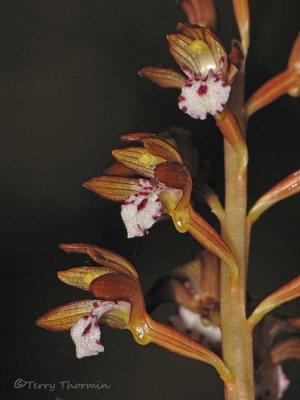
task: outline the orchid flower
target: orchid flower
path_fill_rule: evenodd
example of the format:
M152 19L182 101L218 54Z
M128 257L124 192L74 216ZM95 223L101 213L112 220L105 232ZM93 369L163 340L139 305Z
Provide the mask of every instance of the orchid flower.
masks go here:
M64 244L60 247L67 252L75 252L89 255L92 259L100 265L96 267L79 267L59 272L57 277L65 283L91 292L97 299L78 301L56 308L38 319L37 324L44 328L57 331L69 330L76 347L76 353L78 358L95 355L105 351L101 341L101 335L99 323L104 323L113 328L130 330L137 344L145 345L152 342L168 350L184 356L206 362L214 366L224 381L229 383L231 379L231 374L222 361L217 355L205 347L193 341L171 328L153 320L146 312L141 286L136 270L126 259L110 251L94 246L83 244Z
M113 155L123 166L130 168L133 175L137 174L142 177L107 176L107 175L94 178L84 183L84 186L102 197L121 202L121 216L126 227L128 238L139 236L144 236L157 220L164 214L170 215L173 219L176 228L180 231L186 231L186 221L192 185L190 173L183 164L181 157L175 148L167 142L152 134L139 134L123 135L122 139L128 141L137 141L142 143L144 147L132 147L122 150L114 150Z
M237 279L238 268L233 255L227 245L213 228L197 213L193 209L190 204L190 200L192 188L192 180L188 169L184 166L180 155L172 145L153 134L145 133L136 133L122 136L123 141L137 141L142 143L144 147L131 147L120 150L113 150L112 154L120 164L112 166L114 172L120 176L110 176L106 175L93 178L84 183L84 187L88 188L100 196L113 201L122 202L121 215L127 230L128 237L142 236L147 233L149 228L159 219L162 214L167 214L172 218L175 228L182 233L188 232L212 253L225 261L229 268L233 277ZM128 178L129 173L134 177ZM136 177L141 175L143 179ZM111 168L107 172L111 173Z
M215 115L221 112L228 100L230 92L231 85L242 61L243 56L237 44L233 48L229 56L218 38L212 33L210 29L195 25L179 23L177 28L181 33L168 36L170 51L175 60L186 76L183 75L170 69L160 68L149 66L142 69L139 73L140 76L147 78L164 88L172 88L181 89L181 93L178 99L179 108L193 118L202 120L206 119L208 114Z

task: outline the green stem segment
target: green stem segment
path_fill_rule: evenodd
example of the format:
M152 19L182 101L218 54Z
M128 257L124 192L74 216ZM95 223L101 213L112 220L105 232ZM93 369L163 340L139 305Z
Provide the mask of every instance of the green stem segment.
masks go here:
M239 268L239 278L238 283L233 282L226 265L222 261L221 266L221 304L220 314L222 333L222 348L223 360L232 373L234 378L234 384L225 388L225 396L226 400L254 400L253 354L252 336L252 332L246 319L246 285L247 277L248 241L246 217L247 197L247 170L246 164L241 170L238 155L231 145L225 139L224 144L225 176L225 213L224 222L222 228L222 236L224 240L229 246L235 257L238 262Z

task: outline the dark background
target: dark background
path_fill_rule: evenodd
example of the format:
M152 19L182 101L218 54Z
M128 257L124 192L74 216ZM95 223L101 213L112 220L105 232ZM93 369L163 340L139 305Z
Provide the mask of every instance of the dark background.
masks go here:
M35 320L51 308L87 297L85 293L62 284L56 277L56 271L87 262L83 257L65 254L58 249L59 242L84 242L101 245L124 255L137 266L145 291L158 278L193 256L198 247L191 237L177 233L169 221L154 225L147 237L127 240L117 205L102 200L82 188L82 182L100 173L112 162L110 150L119 146L118 138L121 134L138 131L157 132L170 124L192 129L194 142L204 158L214 164L215 186L222 194L222 140L211 119L202 123L192 120L178 110L176 100L179 92L163 90L137 77L136 72L146 64L174 66L165 38L166 34L174 32L177 22L186 20L172 0L91 1L87 0L31 1L0 1L1 48L0 52L1 168L1 228L2 234L1 267L2 297L5 302L5 319L2 323L2 362L9 377L1 387L7 399L53 399L57 394L69 400L84 399L217 399L222 399L222 386L214 371L204 364L180 358L152 345L141 347L134 343L129 333L103 328L104 354L80 360L76 360L73 344L68 334L51 333L35 326ZM249 176L249 205L269 188L299 167L299 100L285 96L250 119L248 138L250 155ZM250 263L249 293L258 300L297 275L299 260L299 197L294 197L274 207L263 216L253 229ZM251 47L249 55L247 93L251 93L267 79L285 68L290 49L299 28L299 0L251 0L252 24ZM236 33L230 0L217 2L221 16L220 35L227 47ZM68 380L73 383L108 383L112 389L99 391L61 390L58 382ZM299 378L296 373L297 362L287 362L284 366L286 372L293 380L284 399L294 400L300 396ZM13 389L16 378L43 383L57 382L56 393L45 390ZM298 308L296 301L281 308L282 314L295 316ZM161 318L174 311L174 307L166 306L154 316ZM204 216L217 227L216 221L203 206Z

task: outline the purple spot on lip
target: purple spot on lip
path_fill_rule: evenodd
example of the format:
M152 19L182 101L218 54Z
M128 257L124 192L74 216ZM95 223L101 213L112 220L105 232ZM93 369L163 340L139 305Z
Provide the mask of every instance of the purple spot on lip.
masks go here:
M187 99L183 96L181 94L178 98L178 102L181 102L186 100Z
M208 90L208 86L206 84L202 85L204 84L201 84L198 89L197 92L199 96L202 96L207 94Z
M129 205L134 203L134 200L129 201L127 200L123 202L123 205Z
M82 333L82 337L83 336L87 335L90 331L91 329L91 323L89 323Z
M142 191L138 194L141 196L148 196L150 194L151 190L147 190L149 191Z
M84 314L83 319L87 320L89 317L89 315L85 315Z
M182 109L183 112L187 112L187 107L184 106Z
M138 206L137 205L137 210L139 211L143 210L146 206L148 201L147 197L145 200L144 198Z
M99 306L99 302L95 301L92 303L92 304L94 308L100 307Z

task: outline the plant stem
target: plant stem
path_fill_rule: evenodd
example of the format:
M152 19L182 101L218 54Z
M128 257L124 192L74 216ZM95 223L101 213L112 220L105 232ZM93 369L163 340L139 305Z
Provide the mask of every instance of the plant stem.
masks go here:
M247 177L246 166L241 170L238 166L237 155L233 148L225 140L225 186L226 190L225 197L225 214L224 223L222 229L222 236L231 249L239 265L239 280L237 284L233 283L226 265L221 264L221 308L220 312L222 335L222 348L223 360L233 375L235 384L225 388L225 396L226 400L254 400L253 363L252 334L246 318L245 302L246 298L247 251L248 247L246 241L246 189Z

